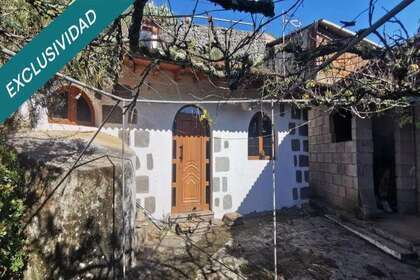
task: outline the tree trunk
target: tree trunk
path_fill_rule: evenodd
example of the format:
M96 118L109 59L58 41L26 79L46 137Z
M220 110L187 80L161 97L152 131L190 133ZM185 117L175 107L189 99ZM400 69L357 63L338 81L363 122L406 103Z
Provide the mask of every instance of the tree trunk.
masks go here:
M132 17L132 21L129 30L129 40L130 50L133 54L139 51L139 44L140 34L144 8L148 0L136 0L134 4L134 9Z

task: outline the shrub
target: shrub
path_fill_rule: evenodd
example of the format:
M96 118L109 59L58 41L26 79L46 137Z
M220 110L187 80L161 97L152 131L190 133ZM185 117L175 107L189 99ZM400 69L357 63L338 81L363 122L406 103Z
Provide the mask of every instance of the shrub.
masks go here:
M22 218L24 211L24 183L22 170L19 167L15 153L10 148L5 145L4 141L0 140L0 279L18 279L22 278L23 272L25 265L25 255L24 251L25 239L22 230Z

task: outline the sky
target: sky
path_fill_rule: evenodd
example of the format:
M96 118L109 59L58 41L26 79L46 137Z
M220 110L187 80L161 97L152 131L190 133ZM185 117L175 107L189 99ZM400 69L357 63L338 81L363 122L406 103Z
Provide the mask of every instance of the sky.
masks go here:
M341 20L350 21L357 18L355 27L350 27L351 30L356 31L368 27L368 14L369 0L304 0L302 5L295 12L293 18L303 26L310 24L317 20L322 18L339 24ZM417 34L420 21L420 0L415 0L413 3L400 13L397 17L405 26L410 36ZM195 0L154 0L154 4L171 3L171 7L175 14L191 14L196 2ZM398 4L401 0L376 0L376 7L374 15L374 20L378 19L386 13L386 10L390 10ZM241 20L245 22L251 22L250 16L244 13L229 11L218 11L210 14L214 17L232 20ZM265 31L276 37L281 36L282 28L282 20L278 19L270 24ZM215 5L207 0L199 0L199 4L197 8L197 13L211 10L220 9L220 6ZM275 5L276 15L287 9L296 1L292 0L277 0ZM389 23L380 29L381 33L384 29L388 34L398 32L402 29L396 24ZM291 32L297 28L289 24L286 29L286 33ZM208 22L204 19L196 19L195 22L199 24L205 24ZM250 28L246 25L238 25L236 28L246 30ZM226 23L218 22L217 25L226 27ZM370 36L370 40L379 41L375 36Z

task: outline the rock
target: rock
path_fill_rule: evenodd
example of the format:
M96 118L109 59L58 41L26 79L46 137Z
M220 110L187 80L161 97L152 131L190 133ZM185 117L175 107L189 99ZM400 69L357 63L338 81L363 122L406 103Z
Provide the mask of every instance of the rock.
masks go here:
M81 165L69 173L66 180L60 182L62 175L67 172L86 143L85 137L91 133L81 133L77 131L47 132L36 131L12 135L7 141L17 150L19 162L28 172L27 183L25 190L33 202L27 205L27 214L37 213L36 217L27 225L28 261L24 279L44 279L46 275L59 280L59 275L67 275L67 271L90 271L82 279L104 279L111 274L110 269L103 269L94 264L103 263L101 251L110 259L115 255L122 255L122 250L116 244L116 239L125 233L127 244L134 244L134 209L135 171L127 160L126 167L125 193L123 201L120 190L123 185L122 176L114 176L121 173L122 166L120 161L109 162L104 156L120 156L118 149L119 140L113 136L99 134L92 147L82 160L85 164ZM115 277L119 279L120 263L115 263ZM127 155L132 160L136 159L134 154L127 150ZM127 222L123 224L123 216ZM127 247L127 252L132 249ZM60 257L56 256L60 251ZM42 207L38 208L42 202Z
M242 216L238 213L237 212L233 212L231 213L227 213L223 216L222 221L228 226L235 226L243 224L243 220Z

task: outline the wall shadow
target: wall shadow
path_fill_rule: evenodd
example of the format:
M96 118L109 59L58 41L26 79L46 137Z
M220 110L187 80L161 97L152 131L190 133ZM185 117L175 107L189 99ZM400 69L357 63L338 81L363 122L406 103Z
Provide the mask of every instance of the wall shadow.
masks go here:
M268 211L272 210L273 204L273 184L272 186L273 178L272 161L268 161L247 194L240 204L237 210L240 214L245 215L253 213ZM284 167L293 164L293 155L290 153L290 159L281 157L283 152L286 156L286 152L290 150L288 146L287 135L279 144L276 149L276 163L275 167L276 183L276 204L278 209L284 193L284 189L280 189L287 183L284 173Z

